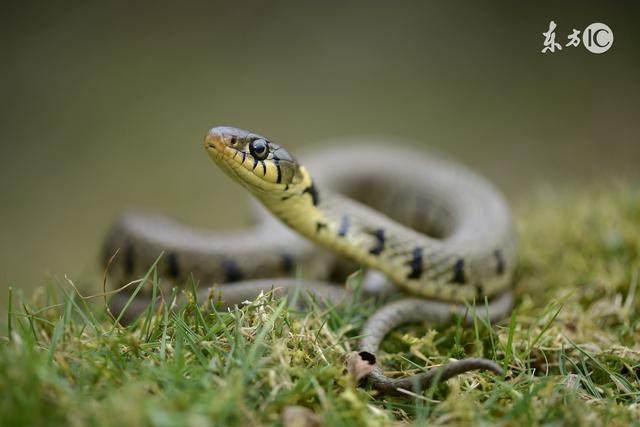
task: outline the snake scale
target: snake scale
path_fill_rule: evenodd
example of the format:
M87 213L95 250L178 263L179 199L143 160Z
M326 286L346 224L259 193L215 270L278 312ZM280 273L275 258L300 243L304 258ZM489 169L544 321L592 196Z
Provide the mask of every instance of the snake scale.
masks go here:
M441 381L470 369L487 369L501 374L500 366L489 360L472 358L459 360L411 377L391 378L383 375L375 356L385 335L400 324L421 321L448 322L455 314L468 323L472 321L466 304L478 303L478 312L492 322L505 317L511 309L513 301L511 285L516 259L514 226L505 200L489 182L463 166L435 154L416 150L390 140L343 140L299 163L285 148L262 136L233 127L214 127L205 134L204 148L216 165L255 197L256 226L252 228L224 234L193 228L160 215L137 212L123 214L108 234L105 244L105 261L117 250L122 251L118 262L108 270L113 281L121 283L141 277L162 252L157 272L171 284L185 283L191 275L203 285L222 284L216 288L227 306L232 306L276 285L286 293L300 286L330 300L342 298L348 291L329 282L360 266L368 268L363 290L369 294L403 293L405 297L385 305L368 319L362 331L358 357L374 367L367 380L383 393L397 393L407 390L427 389L436 377ZM139 294L128 310L133 314L141 312L148 303L149 294ZM111 308L121 310L130 296L121 292L111 299ZM225 215L224 206L211 215ZM305 278L291 279L301 271Z

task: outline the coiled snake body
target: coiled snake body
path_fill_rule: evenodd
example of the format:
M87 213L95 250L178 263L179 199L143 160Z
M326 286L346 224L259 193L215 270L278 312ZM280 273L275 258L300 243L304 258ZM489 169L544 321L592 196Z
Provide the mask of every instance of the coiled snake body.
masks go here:
M484 179L464 167L435 155L415 151L389 141L361 144L343 143L300 163L282 147L264 137L232 127L214 127L204 137L204 147L211 158L225 173L252 193L270 213L261 208L256 209L258 218L257 227L245 231L223 234L194 229L160 216L136 213L122 216L107 236L105 259L119 249L123 252L121 262L109 271L113 279L120 282L142 276L162 251L164 255L158 267L160 274L176 283L184 282L191 274L203 284L226 284L219 288L227 305L236 304L274 285L290 289L300 285L330 299L338 298L346 291L323 282L339 269L332 260L349 260L358 265L380 272L397 287L365 285L369 293L399 291L414 295L386 305L369 319L362 332L359 357L375 364L375 354L384 336L399 324L422 320L449 321L454 313L470 321L465 304L477 303L491 321L505 317L512 305L510 286L515 260L515 234L507 205L498 191ZM426 388L436 376L443 380L466 370L484 368L500 373L496 363L483 359L464 359L417 376L395 379L385 377L377 365L368 378L380 391L393 393L401 389ZM119 293L112 301L112 307L121 309L128 296ZM314 280L291 280L297 266L301 266L304 274ZM145 300L138 298L133 312L142 310ZM485 297L492 299L485 310ZM319 251L310 241L325 248ZM223 207L216 215L225 215Z

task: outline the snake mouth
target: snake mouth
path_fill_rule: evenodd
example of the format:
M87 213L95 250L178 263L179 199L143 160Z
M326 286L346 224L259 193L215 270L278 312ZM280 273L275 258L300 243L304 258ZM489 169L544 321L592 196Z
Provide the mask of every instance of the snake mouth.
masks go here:
M234 169L241 165L241 164L236 158L242 151L232 146L237 140L232 136L216 130L219 128L214 128L206 133L203 143L203 146L215 163L224 169Z
M215 163L224 170L228 172L235 172L236 178L238 178L236 169L240 166L240 163L236 161L236 156L241 151L234 147L233 146L237 140L234 136L219 130L221 128L214 128L209 130L205 136L203 143L204 148Z
M230 139L227 143L227 139L223 133L216 131L216 128L209 130L205 136L203 144L206 151L210 152L214 151L220 154L224 153L225 149L230 147L229 146Z

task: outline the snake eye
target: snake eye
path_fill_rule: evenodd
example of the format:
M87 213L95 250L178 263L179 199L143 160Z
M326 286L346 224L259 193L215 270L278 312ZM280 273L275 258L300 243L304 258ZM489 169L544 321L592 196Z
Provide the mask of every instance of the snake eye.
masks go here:
M266 140L262 139L257 139L250 142L249 148L251 155L258 160L262 160L266 158L268 154L268 144Z

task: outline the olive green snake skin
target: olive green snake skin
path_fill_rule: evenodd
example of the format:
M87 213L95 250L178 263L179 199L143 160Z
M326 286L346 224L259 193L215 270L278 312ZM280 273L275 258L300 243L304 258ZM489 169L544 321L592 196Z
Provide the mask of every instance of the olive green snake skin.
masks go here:
M118 261L108 269L112 282L118 285L143 276L162 252L157 271L169 284L184 284L192 275L202 286L200 298L205 299L206 287L216 284L225 305L232 306L275 286L285 293L304 288L329 301L340 300L348 291L328 281L342 281L348 272L365 267L364 293L368 295L407 294L383 307L364 324L358 357L374 366L367 380L384 394L427 389L435 379L441 381L471 369L487 369L501 374L500 366L487 359L462 359L413 377L389 378L382 373L375 356L385 335L400 324L423 321L446 322L459 315L467 323L473 322L468 308L476 304L476 315L494 323L508 314L513 304L511 281L516 261L514 228L506 202L492 184L463 166L435 154L387 140L343 140L299 162L283 148L265 137L232 127L214 127L204 137L204 148L217 166L256 197L262 206L256 205L256 227L222 234L193 228L159 215L136 212L123 215L109 232L105 244L105 261L119 249ZM142 292L128 309L128 317L143 311L150 296ZM129 296L123 291L112 298L110 305L114 311L122 309ZM224 205L210 216L226 215ZM216 188L216 181L202 184Z

